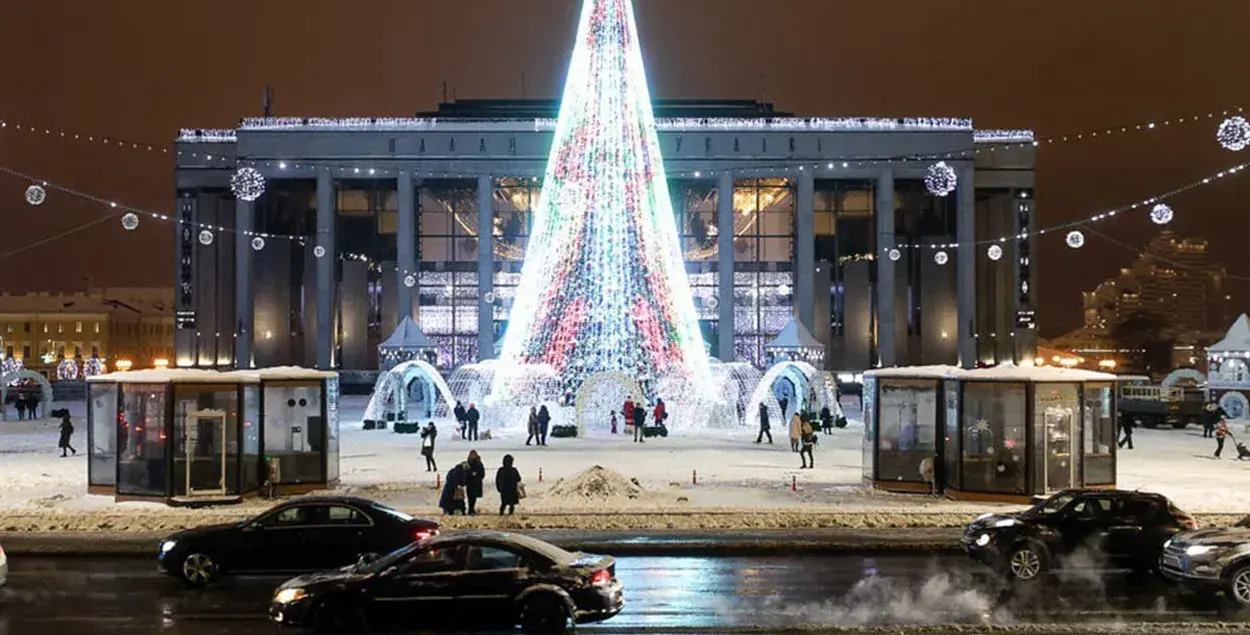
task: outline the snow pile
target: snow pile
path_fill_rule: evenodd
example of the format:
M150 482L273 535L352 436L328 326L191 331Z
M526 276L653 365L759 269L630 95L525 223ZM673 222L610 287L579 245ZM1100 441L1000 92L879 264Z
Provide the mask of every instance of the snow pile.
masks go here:
M639 483L636 479L629 479L616 472L598 465L596 465L571 478L560 480L543 494L543 498L548 501L575 504L590 502L599 503L619 503L653 497Z

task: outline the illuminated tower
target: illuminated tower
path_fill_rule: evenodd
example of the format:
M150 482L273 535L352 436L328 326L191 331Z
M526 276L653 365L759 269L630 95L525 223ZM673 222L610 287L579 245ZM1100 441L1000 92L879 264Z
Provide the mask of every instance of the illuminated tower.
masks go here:
M691 294L661 154L631 0L584 0L580 23L533 230L502 351L504 362L552 365L571 389L596 372L619 371L644 381L681 373L706 395L711 393L708 360Z

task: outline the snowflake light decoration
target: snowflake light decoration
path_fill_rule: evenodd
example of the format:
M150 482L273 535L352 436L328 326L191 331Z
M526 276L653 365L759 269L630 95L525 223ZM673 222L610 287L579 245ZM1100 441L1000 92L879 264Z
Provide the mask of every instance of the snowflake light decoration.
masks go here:
M1085 243L1085 235L1079 230L1073 230L1067 234L1065 241L1068 246L1073 249L1079 249L1083 247Z
M972 430L979 435L988 435L992 432L989 422L984 417L980 417L975 420Z
M1233 116L1224 120L1217 129L1216 137L1221 146L1232 151L1241 151L1250 145L1250 124L1243 116Z
M214 235L212 231L205 229L199 233L198 239L201 244L206 246L211 245L214 241Z
M237 170L231 178L231 187L232 191L238 199L248 202L255 201L264 194L266 187L265 179L258 170L250 167L244 167Z
M928 167L924 179L925 188L934 196L944 197L956 190L958 179L955 170L944 162L939 162Z
M257 236L252 239L251 244L252 248L257 251L264 249L266 242L263 237Z
M719 306L719 298L713 296L707 299L706 306L710 309L716 310Z
M404 277L403 282L406 288L412 288L416 286L417 282L416 278L413 274L409 274Z
M488 292L483 296L483 300L488 304L494 304L497 298L496 294L493 292Z
M28 187L25 192L25 199L28 204L34 206L41 205L46 199L46 190L40 185L36 184Z
M935 252L934 259L935 263L941 266L946 264L949 260L949 256L945 250Z
M130 231L136 230L140 223L139 217L134 213L126 213L121 220L122 225L125 230Z
M326 254L326 248L320 245L314 247L313 253L314 257L319 258L323 258Z
M792 290L788 284L782 284L777 287L777 291L778 295L783 296L788 296Z
M888 251L888 256L891 261L896 262L901 259L901 252L898 248L893 248Z
M987 248L987 257L992 261L997 261L1001 259L1003 255L1003 249L998 245L992 245Z
M1157 225L1165 225L1171 222L1174 217L1174 211L1168 204L1160 203L1154 206L1150 213L1150 218L1153 223Z

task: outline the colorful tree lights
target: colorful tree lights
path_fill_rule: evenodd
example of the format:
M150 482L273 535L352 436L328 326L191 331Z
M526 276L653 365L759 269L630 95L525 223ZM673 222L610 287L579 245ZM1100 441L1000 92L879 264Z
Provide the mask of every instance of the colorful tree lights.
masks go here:
M656 378L676 373L687 377L707 395L713 395L709 364L686 274L630 0L585 0L534 228L502 351L504 363L552 365L568 389L575 390L586 377L603 372L623 372L640 380L651 391Z

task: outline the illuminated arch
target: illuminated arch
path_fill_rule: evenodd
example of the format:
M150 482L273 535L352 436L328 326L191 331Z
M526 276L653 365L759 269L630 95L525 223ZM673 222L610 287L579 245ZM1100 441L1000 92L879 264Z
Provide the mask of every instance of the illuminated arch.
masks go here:
M796 397L805 401L808 397L808 388L818 372L816 368L810 364L800 361L783 361L770 367L756 388L748 405L745 415L746 421L750 424L758 425L759 421L758 411L761 403L766 403L769 407L770 411L779 412L779 405L772 391L772 387L775 382L783 377L788 378L795 383L796 391ZM781 421L782 426L786 425L788 421ZM801 404L795 404L796 412ZM770 419L770 425L774 424Z
M40 385L46 415L46 409L53 401L53 393L51 385L48 381L42 374L29 370L22 369L7 373L0 377L0 405L7 403L7 396L10 386L15 383L24 380L33 380Z
M597 389L605 383L614 383L623 387L627 395L632 395L641 401L643 393L639 384L635 378L620 372L606 372L593 375L585 381L579 389L576 396L576 422L579 437L584 435L585 429L584 416L585 410L589 407ZM622 420L622 427L626 422Z
M1182 368L1173 371L1167 375L1161 383L1162 387L1168 388L1173 387L1179 380L1189 379L1200 385L1206 382L1206 376L1202 373L1194 369Z

